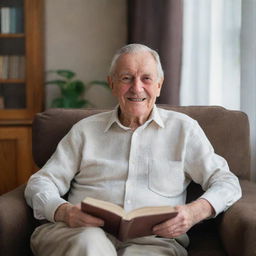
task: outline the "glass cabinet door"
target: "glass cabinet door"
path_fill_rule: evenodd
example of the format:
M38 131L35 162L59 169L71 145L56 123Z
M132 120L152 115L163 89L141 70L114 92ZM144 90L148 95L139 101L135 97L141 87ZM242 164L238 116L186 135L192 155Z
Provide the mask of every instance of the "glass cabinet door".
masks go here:
M43 95L42 90L43 86L42 41L42 11L43 7L42 0L0 0L0 123L3 123L3 120L23 120L28 119L32 120L34 114L42 109L42 101Z
M25 44L24 21L24 5L22 0L1 0L0 7L0 18L1 16L0 29L1 32L0 37L0 109L22 109L26 108L26 92L25 73L26 59Z

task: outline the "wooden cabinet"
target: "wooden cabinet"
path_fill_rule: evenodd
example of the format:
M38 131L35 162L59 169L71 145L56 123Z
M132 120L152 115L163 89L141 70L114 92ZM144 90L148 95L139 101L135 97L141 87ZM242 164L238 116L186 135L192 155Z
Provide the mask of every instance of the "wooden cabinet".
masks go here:
M43 59L43 0L1 0L0 3L1 20L0 25L0 194L10 190L19 185L25 182L34 170L34 165L32 160L31 145L31 126L34 115L38 112L42 111L43 107L44 90L43 79L44 74Z
M0 127L0 161L1 165L0 178L1 183L0 190L0 194L10 190L27 181L27 179L35 168L33 163L31 151L31 128L22 126L15 127L9 126L11 127Z

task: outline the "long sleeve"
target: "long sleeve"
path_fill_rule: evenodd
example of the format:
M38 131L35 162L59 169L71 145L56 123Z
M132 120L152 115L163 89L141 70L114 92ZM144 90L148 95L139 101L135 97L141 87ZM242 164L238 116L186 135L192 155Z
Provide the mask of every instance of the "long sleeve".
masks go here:
M75 125L71 130L60 142L55 152L42 169L30 177L25 192L25 197L27 202L33 209L35 218L40 219L45 219L54 222L54 214L58 206L66 202L61 196L67 193L70 187L71 180L73 179L79 168L81 157L82 139L76 131Z
M214 150L203 131L200 127L196 121L188 134L187 140L187 144L185 158L185 167L187 175L195 182L200 184L205 192L201 197L205 199L210 202L214 209L217 216L221 212L226 210L235 202L241 197L241 190L238 179L229 169L229 167L225 159L215 153Z

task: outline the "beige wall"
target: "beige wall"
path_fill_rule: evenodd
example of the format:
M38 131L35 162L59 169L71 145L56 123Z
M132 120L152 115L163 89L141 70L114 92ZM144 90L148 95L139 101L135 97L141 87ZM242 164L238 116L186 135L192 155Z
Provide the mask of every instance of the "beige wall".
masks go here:
M126 11L126 0L45 0L45 70L58 69L70 69L76 72L79 79L85 82L97 79L98 80L106 79L109 65L113 54L115 50L126 43L127 36ZM117 103L109 91L100 87L95 87L85 97L94 103L98 107L111 107ZM59 91L55 86L46 85L46 106L48 106L52 99L58 95ZM48 75L46 77L47 80L54 78Z

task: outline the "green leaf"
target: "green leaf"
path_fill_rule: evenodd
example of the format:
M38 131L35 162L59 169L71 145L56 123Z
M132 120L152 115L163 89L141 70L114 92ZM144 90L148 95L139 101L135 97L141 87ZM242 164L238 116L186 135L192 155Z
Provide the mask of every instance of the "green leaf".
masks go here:
M61 88L65 86L66 82L67 81L61 80L50 80L52 81L47 81L46 84L52 84L57 85Z
M77 108L81 108L85 106L87 102L86 100L79 100L75 102L74 103L74 107Z
M56 108L62 108L64 106L63 102L63 98L56 98L52 101L51 106L51 107Z
M91 107L95 107L90 101L83 99L79 97L86 91L84 90L88 90L92 87L98 85L103 87L109 89L108 83L106 81L98 80L94 80L86 84L80 80L74 80L73 78L75 77L76 73L72 71L68 70L60 69L58 70L51 70L47 72L50 73L54 73L62 77L64 79L57 79L49 81L46 82L46 84L59 86L59 87L61 91L61 95L59 98L55 98L52 102L51 106L53 107L64 108L74 108Z
M72 100L69 98L64 97L63 100L63 106L64 108L68 108L72 107Z
M64 99L63 104L64 102L63 107L64 108L81 108L88 102L85 100L80 100L76 98L62 98Z
M66 89L62 91L62 94L63 98L72 99L70 100L76 99L80 96L79 95L76 91L67 89Z
M56 73L61 76L67 78L65 79L69 79L69 80L73 78L76 74L75 72L68 70L56 70Z
M79 80L74 80L76 81L72 81L72 86L75 91L79 94L83 93L85 89L85 86L83 82Z

